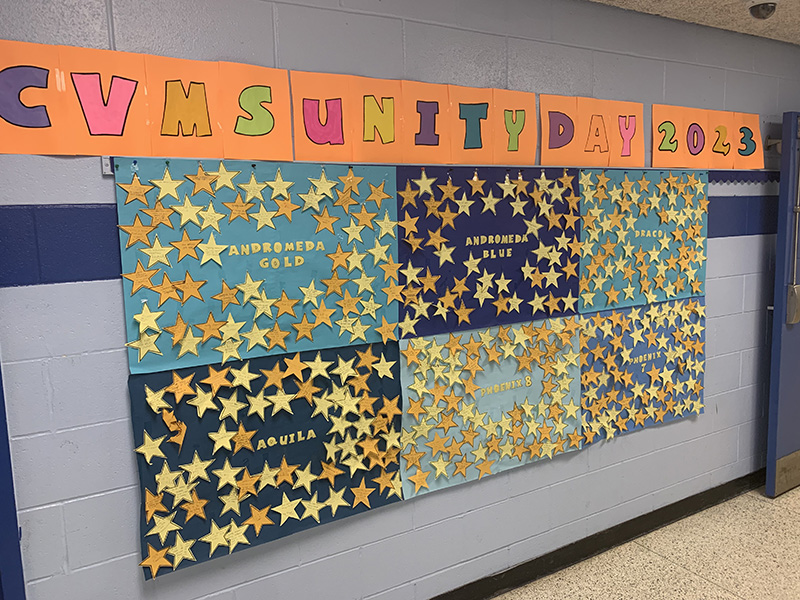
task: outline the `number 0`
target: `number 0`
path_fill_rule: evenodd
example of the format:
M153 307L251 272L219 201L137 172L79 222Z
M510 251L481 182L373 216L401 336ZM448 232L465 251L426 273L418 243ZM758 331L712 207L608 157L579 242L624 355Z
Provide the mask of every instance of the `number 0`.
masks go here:
M705 143L705 136L702 127L696 123L692 123L687 130L687 144L689 152L694 156L698 154L703 150Z

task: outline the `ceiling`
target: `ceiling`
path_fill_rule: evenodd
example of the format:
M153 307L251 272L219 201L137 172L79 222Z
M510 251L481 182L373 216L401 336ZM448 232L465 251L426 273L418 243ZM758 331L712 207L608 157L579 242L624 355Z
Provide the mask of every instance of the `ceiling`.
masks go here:
M591 1L635 11L732 31L778 40L800 45L800 0L780 0L774 15L766 20L757 20L750 16L745 0L591 0Z

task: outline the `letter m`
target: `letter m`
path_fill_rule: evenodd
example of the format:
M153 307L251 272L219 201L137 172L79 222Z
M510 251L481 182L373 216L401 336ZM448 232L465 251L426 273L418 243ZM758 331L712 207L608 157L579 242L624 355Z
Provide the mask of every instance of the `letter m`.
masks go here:
M205 87L205 83L191 82L187 91L180 80L166 81L163 121L162 119L161 135L170 136L186 136L195 135L199 137L203 137L212 135Z

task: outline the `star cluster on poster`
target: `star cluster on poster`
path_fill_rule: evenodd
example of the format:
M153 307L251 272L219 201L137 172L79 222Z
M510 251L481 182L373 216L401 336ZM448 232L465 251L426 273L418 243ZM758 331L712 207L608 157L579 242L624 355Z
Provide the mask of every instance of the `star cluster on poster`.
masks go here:
M583 313L704 295L708 201L706 196L707 172L682 172L610 170L605 171L583 170L580 175L582 245L580 256L580 296L579 309Z
M400 500L402 488L399 466L401 407L397 342L314 351L149 374L133 375L129 384L143 502L141 520L143 565L147 578L288 535L307 528Z
M577 316L401 340L401 379L403 387L402 477L405 498L476 479L582 447L581 427L579 341Z
M479 328L576 313L577 309L580 212L576 170L469 167L398 167L397 172L398 195L400 284L404 287L398 326L402 337L422 336L451 331Z
M398 293L396 251L396 214L394 168L361 166L353 167L232 161L218 162L212 167L192 160L116 159L117 193L130 367L134 373L216 363L280 353L396 339L395 332Z
M115 163L134 439L141 486L141 566L147 579L350 515L574 451L630 431L703 413L707 172L523 167L378 166L116 158Z
M618 434L700 413L703 409L705 314L704 297L605 312L583 317L580 331L581 381L585 442L590 443L599 439L610 439Z

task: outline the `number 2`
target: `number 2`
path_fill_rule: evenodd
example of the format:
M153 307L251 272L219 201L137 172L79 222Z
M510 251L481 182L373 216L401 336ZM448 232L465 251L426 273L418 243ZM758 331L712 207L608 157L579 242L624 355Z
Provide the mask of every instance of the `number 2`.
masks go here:
M731 149L731 144L726 141L728 133L726 126L720 125L714 129L718 136L712 149L713 153L719 153L725 156L727 156Z
M658 149L661 151L677 152L678 143L675 139L675 131L676 133L675 125L670 121L663 121L658 128L658 132L663 134L663 137Z

